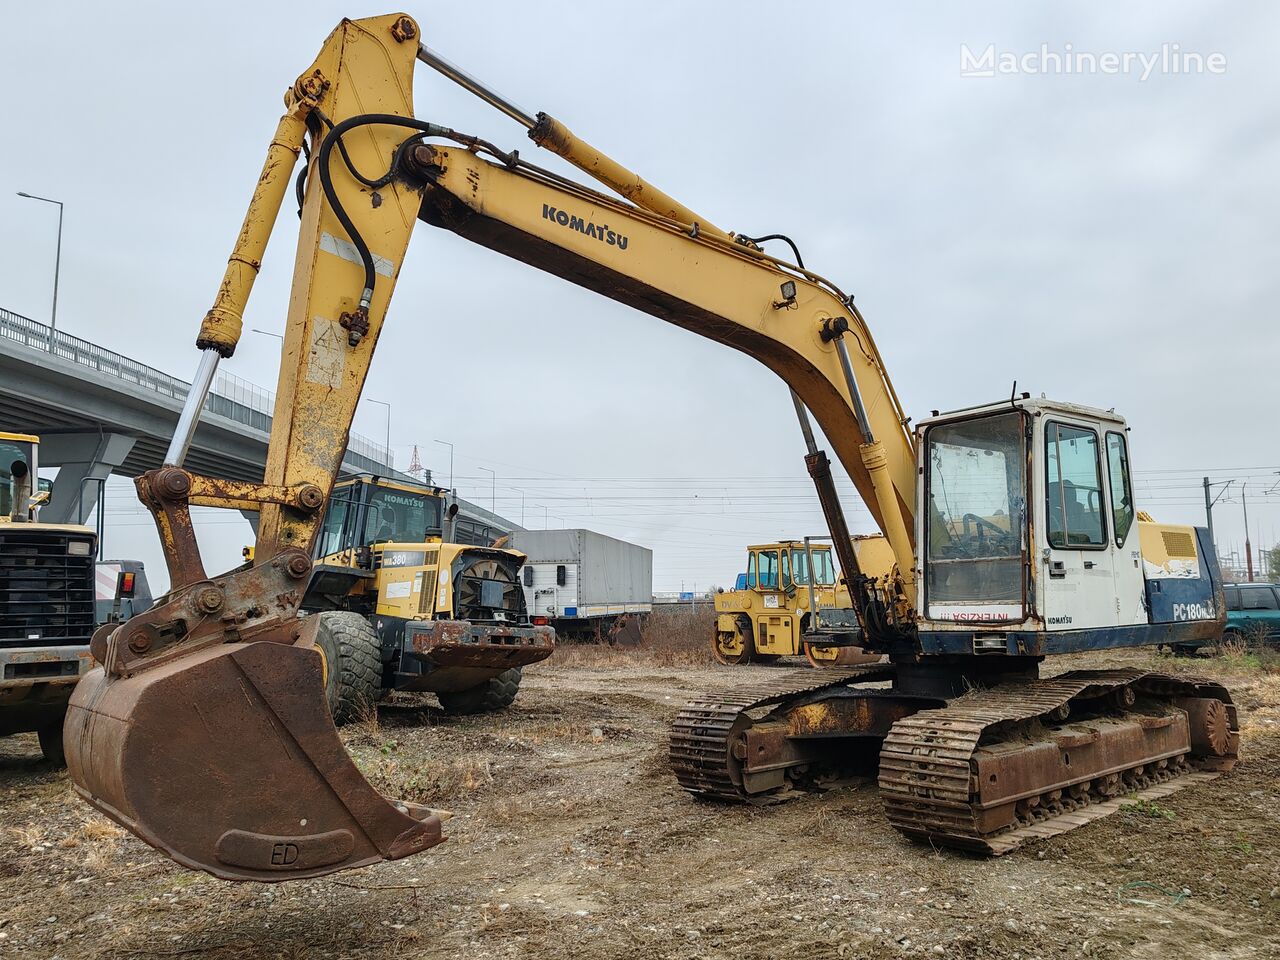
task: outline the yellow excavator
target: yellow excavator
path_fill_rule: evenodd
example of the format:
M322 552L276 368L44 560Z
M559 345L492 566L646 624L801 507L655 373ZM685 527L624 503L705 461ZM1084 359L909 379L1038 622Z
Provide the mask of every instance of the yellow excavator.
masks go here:
M755 357L790 386L809 452L806 458L851 598L850 618L866 648L889 661L841 670L800 670L755 687L691 701L676 721L669 754L678 783L700 797L764 803L834 781L870 756L890 823L908 836L997 854L1112 811L1123 793L1156 796L1231 768L1239 746L1236 710L1223 686L1135 669L1079 671L1038 679L1046 656L1212 637L1223 628L1220 576L1202 530L1161 525L1156 538L1179 563L1148 561L1139 545L1126 424L1114 412L1015 393L980 407L935 414L911 427L855 299L823 276L763 249L775 237L728 233L583 141L547 113L532 114L430 50L409 15L343 21L291 87L219 292L199 331L200 363L163 466L136 481L159 530L173 587L151 610L93 637L97 667L77 685L65 730L70 777L83 798L179 862L229 879L282 880L313 876L421 852L443 840L438 812L376 794L345 753L325 704L315 616L298 617L327 500L415 223L425 222ZM199 477L181 466L216 366L236 350L246 302L290 182L301 201L301 221L269 455L262 484ZM524 126L532 140L608 188L607 195L482 139L414 116L414 66L423 62ZM260 511L253 566L210 577L202 565L188 508L194 504ZM894 554L892 570L874 577L859 567L825 454L813 443L813 414Z

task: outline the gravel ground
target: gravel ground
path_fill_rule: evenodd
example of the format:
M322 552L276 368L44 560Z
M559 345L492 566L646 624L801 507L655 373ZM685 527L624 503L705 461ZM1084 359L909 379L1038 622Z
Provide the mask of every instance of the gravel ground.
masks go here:
M1217 677L1227 682L1243 707L1243 759L1232 774L991 861L911 844L886 826L871 783L752 810L695 802L676 788L665 761L667 725L689 695L773 675L778 667L725 668L643 649L631 651L566 649L529 672L515 707L503 715L446 719L423 701L398 696L382 707L379 720L343 729L343 738L367 776L384 792L453 809L448 842L423 856L324 879L280 885L232 884L180 869L76 800L64 773L42 763L33 735L0 739L0 791L5 839L0 846L0 957L440 957L847 958L896 956L970 958L1247 958L1280 956L1280 671L1247 655L1191 662L1145 654L1064 658L1051 671L1124 663Z

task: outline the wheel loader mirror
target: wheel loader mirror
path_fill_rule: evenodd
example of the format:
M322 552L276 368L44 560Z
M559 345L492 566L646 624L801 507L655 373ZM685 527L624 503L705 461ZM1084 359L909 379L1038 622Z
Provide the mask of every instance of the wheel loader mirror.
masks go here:
M459 505L455 502L449 505L446 515L449 520L453 520L459 512Z
M525 586L529 587L533 586L534 576L534 571L532 566L525 566L523 573L523 581Z
M565 565L557 565L556 572L556 581L558 586L565 586L567 581L567 571Z
M42 503L46 505L52 502L53 481L45 478L38 479L38 493L45 495Z

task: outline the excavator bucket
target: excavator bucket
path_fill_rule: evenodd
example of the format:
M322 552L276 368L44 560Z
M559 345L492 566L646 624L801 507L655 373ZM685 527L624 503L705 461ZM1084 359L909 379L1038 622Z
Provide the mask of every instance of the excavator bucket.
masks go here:
M316 876L421 852L443 841L440 814L420 805L386 800L363 778L340 742L323 695L322 658L310 641L315 629L304 629L295 644L267 641L215 644L126 675L114 675L100 666L83 678L74 692L63 731L69 772L78 792L92 805L180 863L229 880L282 881Z

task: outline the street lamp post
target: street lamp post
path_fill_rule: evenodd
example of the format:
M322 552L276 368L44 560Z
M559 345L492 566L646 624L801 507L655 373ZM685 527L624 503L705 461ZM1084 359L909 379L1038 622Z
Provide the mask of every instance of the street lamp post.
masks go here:
M454 444L450 442L436 439L434 442L447 446L450 451L449 466L449 486L452 491L454 488L454 473L453 469L454 449Z
M18 196L25 198L38 200L58 205L59 210L57 242L55 260L55 276L50 328L49 351L52 352L54 339L52 334L56 328L56 314L60 269L60 256L63 215L63 203L60 201L34 195L19 191Z
M386 420L386 454L388 462L386 465L389 469L393 468L390 443L391 421L391 403L384 401L380 401L370 398L365 398L368 402L380 405L385 406L387 411Z
M491 481L492 485L491 490L491 512L496 514L496 473L494 470L481 466L477 468L491 473Z

